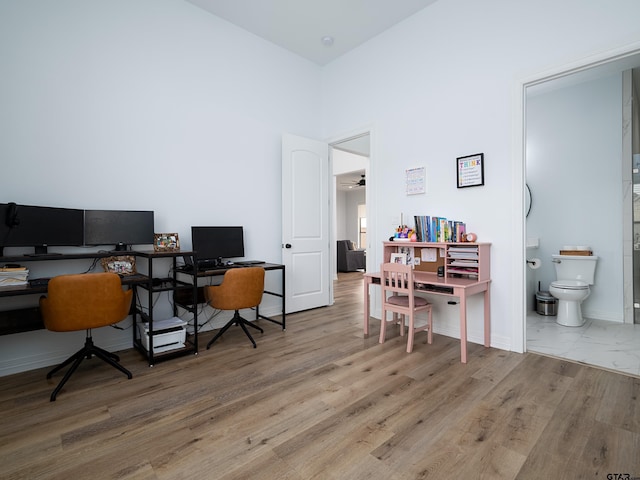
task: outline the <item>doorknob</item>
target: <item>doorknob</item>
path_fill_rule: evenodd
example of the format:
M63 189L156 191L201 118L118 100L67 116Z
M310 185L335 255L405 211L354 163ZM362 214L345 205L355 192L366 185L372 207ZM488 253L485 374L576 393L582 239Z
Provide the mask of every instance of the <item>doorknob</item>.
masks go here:
M288 243L286 245L285 243L285 248L289 249L292 248L292 245Z

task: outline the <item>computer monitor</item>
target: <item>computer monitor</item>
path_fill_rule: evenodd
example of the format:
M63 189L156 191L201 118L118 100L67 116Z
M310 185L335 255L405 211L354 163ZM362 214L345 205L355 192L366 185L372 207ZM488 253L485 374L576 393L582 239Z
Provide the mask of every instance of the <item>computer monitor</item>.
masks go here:
M84 210L84 244L88 246L114 245L114 250L119 251L127 250L130 245L140 245L153 244L154 238L154 211L103 210Z
M24 205L13 203L0 204L0 256L4 247L34 247L34 255L48 255L48 246L81 246L83 242L83 210L51 207Z
M205 263L220 264L223 259L238 258L244 257L244 251L243 226L192 226L192 246L199 264Z

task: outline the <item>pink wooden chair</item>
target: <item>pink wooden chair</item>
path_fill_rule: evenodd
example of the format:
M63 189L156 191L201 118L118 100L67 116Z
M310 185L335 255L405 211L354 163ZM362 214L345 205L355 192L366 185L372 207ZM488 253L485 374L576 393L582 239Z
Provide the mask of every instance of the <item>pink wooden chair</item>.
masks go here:
M413 268L409 265L393 263L383 263L380 270L381 276L382 317L379 342L384 344L386 332L387 310L393 313L393 323L400 323L401 328L400 335L404 336L405 318L409 317L407 348L408 353L412 352L415 332L427 330L428 334L428 343L432 344L432 307L425 298L414 295ZM428 311L428 322L425 326L416 327L414 319L415 313L421 311ZM397 318L400 313L400 320Z

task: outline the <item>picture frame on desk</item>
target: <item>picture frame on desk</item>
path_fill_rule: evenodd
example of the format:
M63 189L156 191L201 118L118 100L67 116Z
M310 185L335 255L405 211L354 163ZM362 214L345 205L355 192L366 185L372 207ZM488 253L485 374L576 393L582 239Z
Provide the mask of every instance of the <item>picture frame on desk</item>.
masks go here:
M120 255L116 256L106 257L101 260L101 264L105 272L111 273L115 273L122 276L134 275L137 273L136 268L136 260L134 255Z
M484 185L484 154L482 153L475 154L456 158L457 174L457 188L463 188L467 187L480 186Z
M155 252L163 252L178 251L180 250L179 237L178 233L158 233L154 235L154 244L153 244Z
M390 263L394 263L406 265L407 263L407 255L404 253L391 253L390 259Z

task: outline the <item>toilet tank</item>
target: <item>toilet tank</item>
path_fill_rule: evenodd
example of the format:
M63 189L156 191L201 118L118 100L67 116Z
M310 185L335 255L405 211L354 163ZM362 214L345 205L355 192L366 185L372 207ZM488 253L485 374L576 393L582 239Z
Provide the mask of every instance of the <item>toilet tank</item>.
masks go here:
M595 269L598 258L597 256L563 255L552 255L555 267L557 280L580 280L590 285L594 284Z

